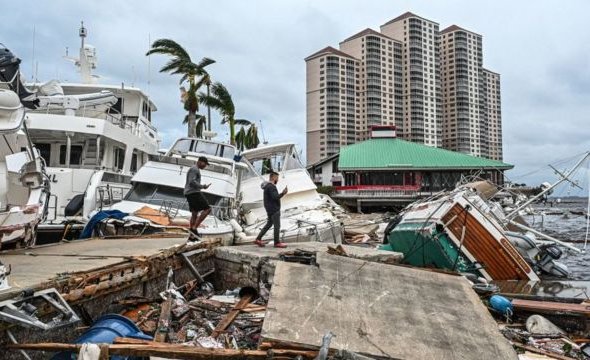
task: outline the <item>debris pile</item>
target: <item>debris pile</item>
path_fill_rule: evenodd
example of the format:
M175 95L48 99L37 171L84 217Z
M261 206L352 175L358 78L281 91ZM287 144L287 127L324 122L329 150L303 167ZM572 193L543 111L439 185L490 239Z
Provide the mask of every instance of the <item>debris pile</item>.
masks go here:
M214 290L211 284L207 282L198 285L193 281L177 289L172 288L160 294L162 298L157 301L129 299L118 303L127 304L130 308L121 314L133 320L144 333L155 336L153 341L215 349L256 349L260 338L261 329L265 314L267 298L258 295L253 288L240 288L215 294Z
M589 330L590 302L574 303L543 301L538 301L519 299L510 299L496 294L483 300L489 305L490 311L494 314L499 324L500 331L522 355L523 359L531 357L530 353L558 359L590 359L590 333Z

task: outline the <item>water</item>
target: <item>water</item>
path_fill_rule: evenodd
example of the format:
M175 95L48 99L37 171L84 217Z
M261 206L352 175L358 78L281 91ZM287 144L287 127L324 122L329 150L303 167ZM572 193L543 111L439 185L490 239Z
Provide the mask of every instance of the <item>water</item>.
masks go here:
M575 198L562 201L560 204L555 203L553 207L541 204L535 205L535 209L544 211L547 214L543 216L525 216L526 219L532 227L548 235L564 241L573 240L584 240L586 232L586 217L583 215L576 215L571 213L585 213L587 206L587 199ZM571 280L590 280L590 240L586 251L582 255L560 246L564 253L559 261L567 265L572 274ZM583 250L584 243L577 243L572 245ZM565 212L567 215L559 214L550 214L553 212Z

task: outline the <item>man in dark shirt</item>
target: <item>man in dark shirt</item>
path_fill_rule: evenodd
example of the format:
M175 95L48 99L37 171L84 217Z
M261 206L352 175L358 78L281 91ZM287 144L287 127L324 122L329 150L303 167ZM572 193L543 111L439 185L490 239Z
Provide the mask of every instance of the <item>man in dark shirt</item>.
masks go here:
M267 222L256 238L255 244L262 247L267 244L261 239L271 227L274 227L274 247L283 248L287 247L286 243L280 242L280 207L281 209L280 199L288 192L287 187L279 194L276 186L279 176L277 172L271 172L269 178L269 182L263 183L262 187L264 192L263 193L264 206L268 216Z
M186 182L184 190L184 194L187 200L192 215L189 223L190 230L195 236L199 236L198 227L209 214L211 209L206 199L202 194L201 190L209 188L210 184L201 185L201 176L200 169L203 169L209 165L208 161L206 157L199 157L198 160L194 166L190 167L187 173Z

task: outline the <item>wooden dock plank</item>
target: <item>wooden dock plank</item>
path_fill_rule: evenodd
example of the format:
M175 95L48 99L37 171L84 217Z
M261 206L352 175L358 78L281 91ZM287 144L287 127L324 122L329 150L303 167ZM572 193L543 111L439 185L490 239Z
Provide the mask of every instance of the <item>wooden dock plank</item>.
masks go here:
M463 278L407 268L395 267L353 259L323 254L318 254L319 267L280 262L277 266L262 332L263 341L273 343L296 343L306 348L319 346L323 335L329 331L335 334L331 344L333 349L344 349L371 356L410 359L514 359L517 354L499 332L496 324L485 307Z
M12 270L8 283L15 289L28 288L47 281L61 274L85 271L115 264L125 261L126 257L140 257L156 254L161 250L186 243L186 238L153 238L97 239L82 240L66 243L62 243L30 249L7 251L0 253L0 259L3 263L11 265ZM69 256L52 256L55 254L61 254Z

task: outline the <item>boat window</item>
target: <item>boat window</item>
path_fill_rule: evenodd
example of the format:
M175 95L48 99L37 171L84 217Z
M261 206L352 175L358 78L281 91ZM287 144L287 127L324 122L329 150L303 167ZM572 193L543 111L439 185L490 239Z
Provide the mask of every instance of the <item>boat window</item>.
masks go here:
M113 168L116 170L122 170L123 168L124 161L125 155L125 150L121 148L115 146L114 151L114 164Z
M137 171L138 167L138 154L135 152L133 152L131 161L130 170L130 171L134 173Z
M217 156L218 144L201 141L197 141L194 147L193 152L200 153L208 155Z
M139 202L147 202L147 200L151 199L156 189L156 185L152 184L136 182L134 183L132 188L128 193L125 198L125 200Z
M235 148L228 146L220 146L221 150L221 154L220 152L219 156L222 157L230 159L234 159L235 153Z
M258 174L263 175L267 174L273 171L277 172L283 170L284 158L284 153L280 153L278 154L274 154L269 156L269 157L252 160L251 163Z
M127 176L125 175L108 172L104 172L102 177L101 180L103 182L120 183L125 184L130 184L131 182L131 176Z
M183 153L184 154L188 153L190 151L192 144L193 141L189 139L181 139L176 142L172 148L171 152Z
M80 165L81 163L82 158L83 146L81 145L71 145L70 150L70 165ZM67 146L65 145L61 145L60 148L60 158L59 162L62 166L66 164L66 150Z
M297 154L294 149L293 149L286 158L285 161L285 165L284 170L299 169L304 168L304 167Z
M138 202L167 207L177 208L188 211L188 205L182 189L163 185L158 185L145 183L135 182L125 198L128 201ZM202 193L209 203L213 208L213 214L219 218L225 219L229 217L229 199L208 193Z
M44 159L46 164L48 165L50 164L51 152L51 144L37 143L35 146L39 152L40 156Z

